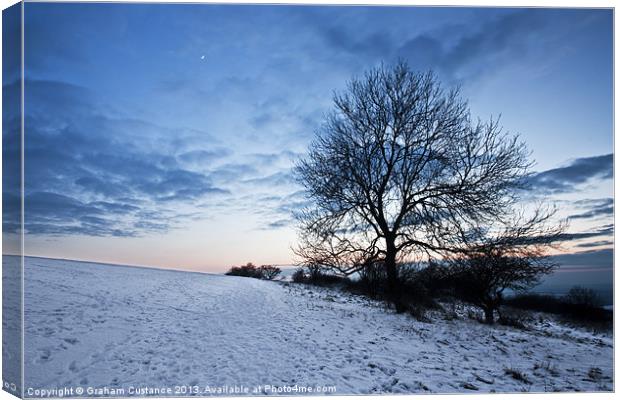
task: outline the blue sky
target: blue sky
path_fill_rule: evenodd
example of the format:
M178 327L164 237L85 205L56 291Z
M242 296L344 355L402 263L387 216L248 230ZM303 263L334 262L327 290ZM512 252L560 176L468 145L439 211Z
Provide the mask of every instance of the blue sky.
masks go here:
M348 79L379 63L406 59L414 69L435 71L446 86L460 85L474 115L484 118L501 115L504 129L523 136L536 162L531 197L559 204L562 217L572 216L567 245L571 251L610 248L613 206L612 16L611 10L271 6L25 3L26 72L26 253L33 255L217 271L249 260L259 263L290 263L296 235L290 212L306 204L302 193L289 174L294 160L303 155L324 113L330 109L333 90L343 89Z

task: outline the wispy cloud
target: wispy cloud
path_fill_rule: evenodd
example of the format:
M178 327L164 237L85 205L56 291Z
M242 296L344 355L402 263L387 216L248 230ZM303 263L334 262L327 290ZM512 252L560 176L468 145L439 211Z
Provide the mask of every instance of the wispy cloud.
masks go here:
M321 21L311 20L325 43L324 51L332 55L334 60L348 64L354 68L387 60L391 61L400 58L406 59L415 68L421 70L433 70L452 83L467 83L497 72L502 68L514 63L515 58L538 57L545 56L546 63L552 54L563 48L562 43L567 37L585 27L591 27L604 21L609 16L592 10L586 13L573 10L526 9L480 10L476 15L475 24L464 21L460 23L437 24L425 29L411 28L409 34L396 34L396 27L380 23L382 19L376 17L379 12L356 15L358 23L354 26L332 22L332 18ZM403 8L404 13L412 11ZM536 67L541 68L540 60Z
M167 139L169 129L134 119L123 120L110 115L92 99L87 89L58 81L38 81L28 80L26 84L28 91L25 158L27 162L25 177L27 183L25 201L26 213L25 230L30 234L63 235L74 234L96 236L139 236L146 233L163 232L181 223L186 218L170 209L191 207L199 200L228 194L229 190L215 185L207 173L187 169L182 165L183 161L200 159L206 165L218 155L207 156L199 150L177 154L172 149L181 147ZM150 136L145 140L140 133L130 135L126 133L138 128L148 128ZM212 150L222 158L226 151ZM179 134L170 137L178 140ZM210 145L208 140L201 145Z
M558 236L558 241L568 242L571 241L586 239L597 237L609 236L609 237L613 236L614 230L614 224L607 224L598 227L591 230L579 232L569 233L564 233Z
M602 199L590 199L577 201L573 203L578 209L586 209L586 211L576 214L570 215L568 219L589 219L601 217L605 217L613 215L614 211L614 202L613 198L604 198Z
M614 244L614 242L610 240L601 240L599 241L589 242L578 244L577 243L576 247L584 248L588 248L604 246L610 246Z
M581 185L596 179L603 180L613 179L613 153L599 156L579 158L572 161L565 166L548 170L534 174L530 178L528 182L531 189L544 194L555 194L575 191Z

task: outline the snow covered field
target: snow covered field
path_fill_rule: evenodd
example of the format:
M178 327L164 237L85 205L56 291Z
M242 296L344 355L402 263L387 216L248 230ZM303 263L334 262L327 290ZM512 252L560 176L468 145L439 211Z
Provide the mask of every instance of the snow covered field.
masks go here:
M589 391L613 390L612 334L595 334L569 328L550 321L538 323L533 330L525 331L500 326L489 327L464 317L450 321L437 314L431 323L418 322L409 316L387 313L381 305L350 294L302 285L238 277L32 258L26 258L25 337L25 389L34 398L34 390L64 387L83 388L83 396L93 393L92 388L115 390L124 397L135 395L130 389L170 388L176 396L187 394L211 394L206 391L243 386L261 393L274 394L265 385L287 388L312 386L339 394L452 392Z

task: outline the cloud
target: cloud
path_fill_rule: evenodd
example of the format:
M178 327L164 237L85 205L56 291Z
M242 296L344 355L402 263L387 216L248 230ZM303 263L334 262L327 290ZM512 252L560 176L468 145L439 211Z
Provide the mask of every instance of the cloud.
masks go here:
M476 24L440 25L431 32L423 32L406 40L395 52L398 57L407 59L414 68L422 70L433 69L449 81L467 82L474 78L485 76L518 59L543 56L548 59L550 54L555 54L564 47L559 44L565 42L567 37L580 26L596 24L604 15L593 13L579 13L572 10L520 9L502 12L498 15L482 10L477 14Z
M200 162L208 167L213 160L223 157L228 153L213 143L213 155L203 148L209 144L209 135L201 135L203 149L186 150L195 141L196 131L161 127L137 119L112 116L94 100L87 89L62 82L28 80L26 84L28 102L25 131L26 232L30 234L110 236L138 236L153 232L164 232L177 226L189 218L181 210L191 209L203 199L229 194L229 189L215 185L211 176L201 170L194 170L183 161ZM15 149L10 142L4 155ZM19 193L8 193L15 196Z
M394 19L383 15L380 9L369 13L342 12L348 17L348 24L336 18L326 18L324 14L309 13L304 18L322 40L323 45L319 50L310 45L310 50L317 60L322 60L329 55L329 60L350 72L357 72L381 61L393 62L397 59L406 59L414 69L422 71L432 69L450 83L470 83L473 79L485 76L526 57L547 60L565 50L566 37L573 37L581 26L594 26L607 16L603 13L568 10L528 9L476 10L475 19L467 20L467 15L461 23L439 21L428 28L403 27ZM403 19L408 13L413 21L419 17L414 9L402 8Z
M290 171L293 162L300 154L288 148L280 151L239 154L204 132L190 129L164 127L110 110L108 106L99 104L89 89L59 81L28 80L27 84L29 104L26 120L26 212L28 216L25 227L27 233L33 235L141 236L164 233L205 217L210 212L232 213L237 210L257 215L264 222L259 229L278 229L290 223L292 211L300 206L298 199L289 196L298 190ZM257 198L270 194L273 199L259 203L264 207L256 208ZM5 228L14 232L20 227L6 219ZM11 143L5 142L6 149L16 149Z
M301 190L298 190L282 195L275 195L263 196L255 202L263 205L261 219L265 221L259 228L261 230L279 229L285 227L289 227L295 224L294 214L309 205L309 201L305 196L305 192Z
M281 219L269 223L266 225L266 229L277 229L289 226L293 221L289 219Z
M154 174L142 175L142 179L133 179L135 187L155 201L170 201L174 200L185 201L197 199L207 194L225 194L230 192L227 190L212 186L208 177L202 174L190 171L180 169L166 170L163 169Z
M2 203L3 210L2 213L2 220L3 232L8 233L17 233L21 231L21 198L19 194L19 186L15 187L11 187L7 186L3 186ZM3 174L7 174L5 169Z
M527 182L530 189L543 194L554 194L571 192L576 190L576 186L584 184L595 179L603 180L613 178L613 153L599 156L579 158L571 162L566 166L548 170L532 175Z
M561 265L561 267L567 267L576 266L590 268L613 267L613 249L602 249L598 250L593 250L561 255L553 256L554 261Z
M211 163L215 160L219 160L226 157L231 155L232 151L228 149L224 148L219 148L215 150L194 150L183 153L177 156L180 161L185 162L191 164L207 164Z
M614 244L614 242L610 240L602 240L598 241L590 242L578 244L577 243L576 247L585 248L597 247L602 246L609 246Z
M290 150L284 150L277 153L254 153L247 156L251 161L251 162L259 165L265 167L270 167L274 166L278 164L282 164L291 165L292 162L300 158L303 154Z
M259 172L258 171L255 166L249 163L227 163L214 169L210 174L213 179L222 182L227 182L233 180L238 180L246 178Z
M613 215L614 211L614 202L613 198L605 198L601 199L594 199L582 200L572 203L579 208L586 208L587 211L578 214L574 214L569 216L570 219L588 219L600 217Z
M414 41L418 45L423 44L431 49L426 53L433 57L436 64L452 73L466 65L476 64L483 66L491 59L496 59L514 54L515 50L524 51L523 43L529 39L534 32L538 31L549 23L549 18L535 11L527 10L519 11L488 20L482 23L479 29L474 32L461 36L453 47L447 49L440 55L436 43L431 43L430 38ZM498 64L494 63L493 68L497 68ZM411 42L407 45L411 46Z
M609 236L613 236L614 230L614 224L606 224L592 230L573 233L564 233L559 235L556 241L572 241L592 238L596 237Z
M248 184L255 185L286 186L294 185L296 183L291 170L287 170L285 171L281 171L265 176L245 180L244 182Z
M332 47L358 57L377 58L384 56L386 52L393 48L393 41L390 34L385 31L379 30L372 32L349 31L340 25L336 25L325 28L322 33L328 45Z
M138 232L130 224L132 215L137 208L129 205L114 204L110 207L110 203L100 202L99 204L83 202L75 198L51 192L35 192L27 195L24 200L24 206L26 211L24 224L28 234L63 235L79 234L93 236L113 236L124 237L135 236Z
M305 191L299 190L284 197L280 199L276 208L278 212L283 214L292 215L311 205L311 200L308 199Z
M590 230L578 232L565 232L553 237L553 242L567 242L578 241L587 239L603 237L603 240L612 239L614 232L614 224L606 224L597 227ZM541 236L539 237L533 237L530 239L532 243L536 243L540 241L548 242L550 238L549 236Z

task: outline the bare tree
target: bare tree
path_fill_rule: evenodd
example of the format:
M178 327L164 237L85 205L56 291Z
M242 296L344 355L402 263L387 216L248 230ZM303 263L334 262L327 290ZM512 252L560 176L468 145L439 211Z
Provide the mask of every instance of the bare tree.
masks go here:
M297 164L296 173L298 180L305 188L314 205L297 214L300 225L300 244L296 252L303 262L329 266L342 273L349 274L375 261L386 269L389 298L399 312L404 311L398 274L398 263L406 259L421 259L440 252L449 251L460 242L459 238L472 226L502 218L502 212L515 201L515 190L522 184L530 166L528 149L517 138L503 133L496 119L486 122L472 121L466 101L461 98L458 89L445 91L433 73L414 73L402 62L392 67L382 66L371 70L362 77L352 80L345 91L334 95L334 111L328 115L310 148L308 156Z
M271 265L262 265L259 269L260 274L262 278L263 279L272 280L276 278L281 272L281 269L275 266Z
M527 289L538 283L543 276L552 272L557 265L548 257L550 250L559 248L558 241L567 223L549 223L555 214L555 210L548 211L538 207L530 217L525 217L523 213L516 214L511 220L504 221L500 226L487 227L470 231L466 238L468 243L465 257L455 257L452 261L452 279L454 287L461 297L482 308L485 316L485 322L490 324L494 323L494 315L502 303L505 290L509 289L517 291Z

